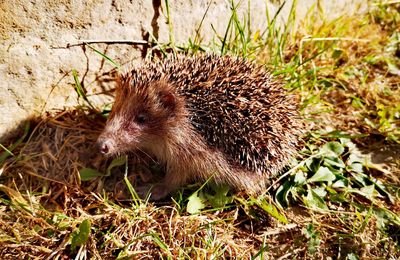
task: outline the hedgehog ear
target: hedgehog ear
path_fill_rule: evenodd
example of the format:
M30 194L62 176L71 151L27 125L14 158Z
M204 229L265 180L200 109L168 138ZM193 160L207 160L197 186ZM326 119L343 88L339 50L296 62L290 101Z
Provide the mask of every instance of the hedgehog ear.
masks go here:
M160 97L161 102L165 108L172 110L175 108L176 104L176 98L174 94L168 91L161 91L159 95Z

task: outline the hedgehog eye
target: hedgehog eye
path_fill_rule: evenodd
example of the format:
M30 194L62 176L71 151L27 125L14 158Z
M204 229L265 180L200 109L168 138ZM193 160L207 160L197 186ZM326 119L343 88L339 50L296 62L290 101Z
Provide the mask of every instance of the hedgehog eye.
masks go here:
M139 114L136 118L136 120L139 124L143 124L147 122L148 121L148 117L147 115L142 113L143 114Z

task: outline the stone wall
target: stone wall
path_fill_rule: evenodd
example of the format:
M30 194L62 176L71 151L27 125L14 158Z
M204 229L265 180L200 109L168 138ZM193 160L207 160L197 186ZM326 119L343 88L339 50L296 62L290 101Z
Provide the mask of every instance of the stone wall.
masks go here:
M115 74L114 67L94 51L80 44L83 40L98 41L136 41L136 44L121 43L117 44L95 43L91 45L121 64L129 64L140 59L144 56L148 46L141 43L154 37L160 42L167 43L172 37L177 44L185 44L199 32L204 43L216 38L214 30L220 35L224 33L231 14L229 1L222 0L178 1L169 1L170 26L167 22L167 8L162 0L91 0L87 1L67 0L1 0L0 5L0 108L2 112L0 119L0 142L10 135L19 124L29 116L42 114L47 111L52 111L76 106L78 98L74 88L74 81L71 71L75 69L89 96L94 93L104 93L89 98L96 104L108 102L112 99L107 93L113 86L110 80ZM250 12L253 31L266 28L266 9L273 16L282 1L274 1L252 0L243 2L238 8L238 13L242 17ZM365 8L364 1L347 0L341 1L322 1L308 0L299 2L296 15L298 19L304 16L308 8L316 2L326 7L327 15L337 15L358 9L358 4ZM289 2L284 6L278 20L284 23L291 6Z

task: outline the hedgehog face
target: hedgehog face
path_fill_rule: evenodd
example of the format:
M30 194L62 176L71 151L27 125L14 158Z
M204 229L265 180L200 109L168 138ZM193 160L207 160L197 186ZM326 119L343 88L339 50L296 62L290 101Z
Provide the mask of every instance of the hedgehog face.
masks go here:
M177 124L177 114L179 111L179 106L177 96L167 84L158 81L136 86L131 86L130 82L123 83L117 90L115 102L111 113L103 132L99 137L97 142L100 150L103 154L110 155L137 150L149 150L161 143L168 134L171 124Z

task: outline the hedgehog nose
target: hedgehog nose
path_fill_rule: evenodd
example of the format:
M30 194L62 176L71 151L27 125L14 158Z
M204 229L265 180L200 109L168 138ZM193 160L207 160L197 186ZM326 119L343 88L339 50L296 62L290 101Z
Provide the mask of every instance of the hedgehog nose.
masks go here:
M106 143L102 143L104 144L101 144L100 148L100 152L103 154L107 154L109 151L109 149Z
M100 140L100 138L97 142L97 146L99 151L103 154L105 155L109 153L110 150L106 140Z

